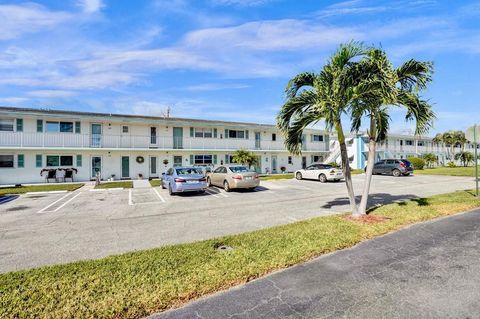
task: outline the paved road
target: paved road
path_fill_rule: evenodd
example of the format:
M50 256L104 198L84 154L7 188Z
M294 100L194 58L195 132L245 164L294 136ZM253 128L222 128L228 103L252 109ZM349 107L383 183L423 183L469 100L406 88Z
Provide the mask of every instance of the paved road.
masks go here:
M386 236L367 241L353 248L334 253L254 281L238 288L223 292L176 310L152 316L151 319L211 319L307 318L480 318L480 210L414 226Z
M214 187L202 195L169 197L167 191L160 188L141 188L129 190L93 192L87 189L65 194L41 194L21 196L17 199L0 205L0 272L8 271L78 260L96 258L118 253L210 238L228 234L244 232L349 210L344 183L330 183L322 184L316 181L285 180L281 181L263 182L257 192L225 192ZM473 187L473 178L436 176L418 176L395 178L388 176L374 176L372 191L372 204L449 192ZM363 184L364 176L354 176L354 185L358 194Z

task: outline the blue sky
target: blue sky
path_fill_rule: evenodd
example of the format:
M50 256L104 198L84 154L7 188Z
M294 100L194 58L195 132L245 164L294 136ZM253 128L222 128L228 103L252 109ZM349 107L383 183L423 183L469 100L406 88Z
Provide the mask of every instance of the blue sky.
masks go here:
M432 0L380 1L356 0L343 2L312 0L153 0L149 1L87 0L65 1L0 1L0 16L2 23L0 33L0 105L120 113L159 115L170 105L172 116L272 123L284 99L283 90L289 78L301 71L318 71L339 44L353 39L384 47L396 65L410 58L433 61L435 65L434 82L424 94L434 105L438 118L431 134L450 129L463 129L480 120L478 98L480 90L480 1L436 1ZM402 111L392 110L392 132L406 132L412 125L404 122Z

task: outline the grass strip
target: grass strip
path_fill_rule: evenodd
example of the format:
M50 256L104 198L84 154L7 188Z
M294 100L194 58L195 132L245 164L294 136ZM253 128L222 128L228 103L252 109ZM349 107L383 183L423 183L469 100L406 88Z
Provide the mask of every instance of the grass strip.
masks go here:
M469 167L442 167L430 168L426 168L422 170L414 170L414 174L417 175L438 175L461 176L465 176L474 177L475 175L475 167L471 166L467 166Z
M4 187L0 188L0 196L14 194L21 194L29 192L34 192L57 191L61 191L65 190L70 191L76 190L84 185L84 183L75 183L73 184L62 184L40 185L23 186L15 187Z
M178 306L204 295L234 286L269 273L313 258L326 253L352 246L360 242L401 228L407 225L461 212L480 206L480 201L470 192L463 191L381 206L370 213L374 216L385 217L386 222L374 224L353 222L340 215L327 216L242 234L227 236L215 239L164 247L112 256L97 260L83 261L4 274L0 275L0 318L137 318ZM231 251L219 252L214 249L222 243L235 248Z
M112 182L103 182L100 184L95 186L94 188L97 189L101 189L120 188L133 188L133 181L116 181Z
M159 179L153 179L149 181L152 187L157 187L161 186L161 180Z

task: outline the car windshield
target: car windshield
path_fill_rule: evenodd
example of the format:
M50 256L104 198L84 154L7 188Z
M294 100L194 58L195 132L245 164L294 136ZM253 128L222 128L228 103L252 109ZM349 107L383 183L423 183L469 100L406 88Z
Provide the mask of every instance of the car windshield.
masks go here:
M203 174L202 170L199 168L178 168L176 169L177 175L184 175L199 174Z
M330 169L335 168L331 165L323 165L323 168L326 169Z
M242 173L249 172L250 170L243 166L232 166L234 167L229 167L230 170L234 173Z

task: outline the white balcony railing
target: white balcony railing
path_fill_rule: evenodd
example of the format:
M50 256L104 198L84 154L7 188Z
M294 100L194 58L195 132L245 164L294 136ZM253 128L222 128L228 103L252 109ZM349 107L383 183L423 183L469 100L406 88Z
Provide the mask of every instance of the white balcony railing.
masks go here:
M234 150L242 148L253 150L286 150L282 141L265 141L261 140L259 144L253 139L230 139L208 138L176 137L171 136L107 135L63 133L34 133L12 132L0 132L0 147L17 147L60 148L77 148L142 149L150 148L163 149L179 149L202 150ZM302 149L306 151L314 151L323 152L328 151L328 144L320 142L307 143L303 145Z

